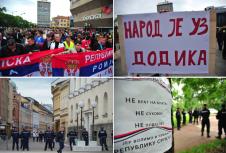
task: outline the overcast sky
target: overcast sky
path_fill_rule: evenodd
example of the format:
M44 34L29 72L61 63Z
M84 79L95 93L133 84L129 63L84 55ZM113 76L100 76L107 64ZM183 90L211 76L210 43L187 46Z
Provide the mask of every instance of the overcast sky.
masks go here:
M37 78L12 78L11 80L15 83L18 89L18 91L22 96L26 97L30 97L35 99L39 102L43 104L52 104L51 84L51 82L57 79L51 78L41 78L43 79Z
M160 2L164 2L164 0L114 0L115 15L122 14L144 13L148 13L157 12L157 4ZM226 6L226 0L170 0L170 2L173 2L174 11L193 11L204 10L205 7L212 6Z
M0 0L0 7L7 7L5 8L9 11L6 13L11 14L16 15L22 16L23 18L31 22L36 23L37 23L37 0ZM70 10L70 1L68 0L47 0L51 2L51 19L56 16L58 15L69 16L71 15ZM18 12L15 12L16 11ZM23 14L24 13L26 14ZM22 14L24 15L21 15Z

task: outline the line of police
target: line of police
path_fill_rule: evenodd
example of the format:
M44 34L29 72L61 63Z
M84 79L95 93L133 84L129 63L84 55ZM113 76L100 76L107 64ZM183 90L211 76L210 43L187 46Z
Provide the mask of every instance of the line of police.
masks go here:
M49 127L47 131L45 131L44 136L44 140L45 144L44 151L46 151L48 147L51 151L52 151L55 146L55 141L59 143L59 148L57 151L58 153L62 153L62 151L64 147L64 143L65 137L64 128L61 128L59 132L58 133L54 133L53 129ZM12 137L13 141L12 146L12 150L14 150L16 145L16 147L17 151L19 151L19 139L21 139L21 144L20 149L29 151L29 138L31 137L31 133L25 128L23 130L20 134L16 128L14 128L14 130L12 132ZM100 142L101 147L102 145L102 151L103 151L105 147L105 150L108 151L108 147L106 141L107 137L107 133L104 129L102 126L98 134L98 135ZM67 134L68 139L69 137L69 142L71 151L73 150L72 146L75 145L76 145L75 140L78 139L78 136L76 131L74 129ZM85 145L88 146L89 144L89 135L85 128L84 128L82 132L82 137L85 142Z
M210 113L209 109L208 109L206 104L204 104L203 107L203 109L199 112L196 108L193 113L192 113L191 109L188 113L189 115L189 123L192 123L192 117L194 117L194 124L197 123L198 125L198 121L199 117L202 118L201 123L202 127L201 128L201 136L205 135L204 134L204 130L206 125L207 133L207 138L210 138L210 121L209 119ZM223 129L224 129L225 137L226 140L226 109L225 104L222 104L222 106L221 110L217 112L216 118L218 121L218 136L215 138L221 139L221 137ZM177 125L177 129L180 130L181 126L181 113L179 108L177 108L176 115ZM186 123L186 114L185 110L182 111L183 121L182 120L184 126Z
M55 134L51 128L49 127L47 131L45 132L44 136L45 146L44 150L46 151L48 145L51 150L55 147L55 145L54 138L59 144L59 149L57 151L58 153L62 153L62 151L64 147L64 139L65 141L64 134L64 128L61 128L60 131ZM14 130L12 132L12 137L13 141L12 146L12 150L14 150L16 145L17 152L18 150L19 152L19 139L21 140L21 144L20 149L29 151L30 147L29 146L29 140L31 136L30 130L29 132L27 129L28 128L23 128L23 130L20 134L19 132L15 127Z

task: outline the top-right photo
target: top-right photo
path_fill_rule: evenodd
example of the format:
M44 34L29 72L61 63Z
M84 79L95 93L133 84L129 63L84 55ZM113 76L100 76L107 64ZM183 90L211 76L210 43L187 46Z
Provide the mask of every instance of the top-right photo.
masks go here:
M207 0L174 0L170 1L158 0L114 0L114 50L114 76L139 76L143 77L148 76L226 76L226 4L224 0L217 0L213 1Z

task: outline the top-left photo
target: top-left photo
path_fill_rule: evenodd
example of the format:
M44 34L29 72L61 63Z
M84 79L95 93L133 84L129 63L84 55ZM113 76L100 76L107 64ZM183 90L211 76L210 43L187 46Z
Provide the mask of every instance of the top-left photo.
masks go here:
M113 77L113 0L22 0L18 1L12 0L0 0L0 77Z

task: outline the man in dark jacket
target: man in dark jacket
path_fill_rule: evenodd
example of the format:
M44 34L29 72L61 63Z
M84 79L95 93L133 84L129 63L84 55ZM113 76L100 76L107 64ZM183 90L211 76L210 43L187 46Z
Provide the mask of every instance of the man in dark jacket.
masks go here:
M77 136L77 134L75 130L70 131L67 135L69 138L70 148L72 152L72 145L75 145L75 140Z
M222 33L223 37L224 46L223 50L222 55L223 53L223 59L226 60L226 29L221 30L223 31L223 35Z
M39 46L35 44L34 37L30 36L29 36L27 40L28 42L28 43L25 47L25 52L27 53L31 53L40 51Z
M56 139L58 140L56 140L59 144L59 150L57 150L58 153L62 153L62 151L64 147L64 143L65 137L64 129L63 126L57 134Z
M9 39L6 46L3 47L0 52L0 57L4 58L7 57L15 56L19 55L26 54L26 53L23 46L19 44L16 43L14 39Z
M48 129L45 133L45 140L46 138L45 146L44 150L46 151L47 149L47 145L51 150L52 151L53 150L53 146L51 145L53 145L54 133L49 126Z
M215 138L221 139L222 131L224 128L225 137L226 139L226 109L225 104L222 104L222 109L219 111L218 112L216 117L218 120L218 136Z
M84 128L82 132L82 137L85 142L85 145L88 146L89 142L89 136L88 131Z
M210 112L208 108L207 109L207 104L204 104L203 106L203 110L201 111L202 121L201 135L203 136L205 125L207 128L207 138L210 138L210 119L209 121Z
M181 126L181 113L179 108L177 108L176 115L177 125L177 129L180 130Z
M18 142L19 144L19 139L20 135L17 129L15 128L12 132L12 140L13 138L12 150L14 150L16 144L16 148L18 152L19 150L19 146Z
M29 150L29 139L31 135L29 131L28 131L25 127L21 133L21 137L20 135L21 139L23 139L23 143L22 146L23 152L26 148L28 152Z
M98 135L100 142L101 147L102 145L102 152L104 149L105 146L105 150L108 151L108 147L106 141L107 137L107 133L104 129L102 126L98 134Z

